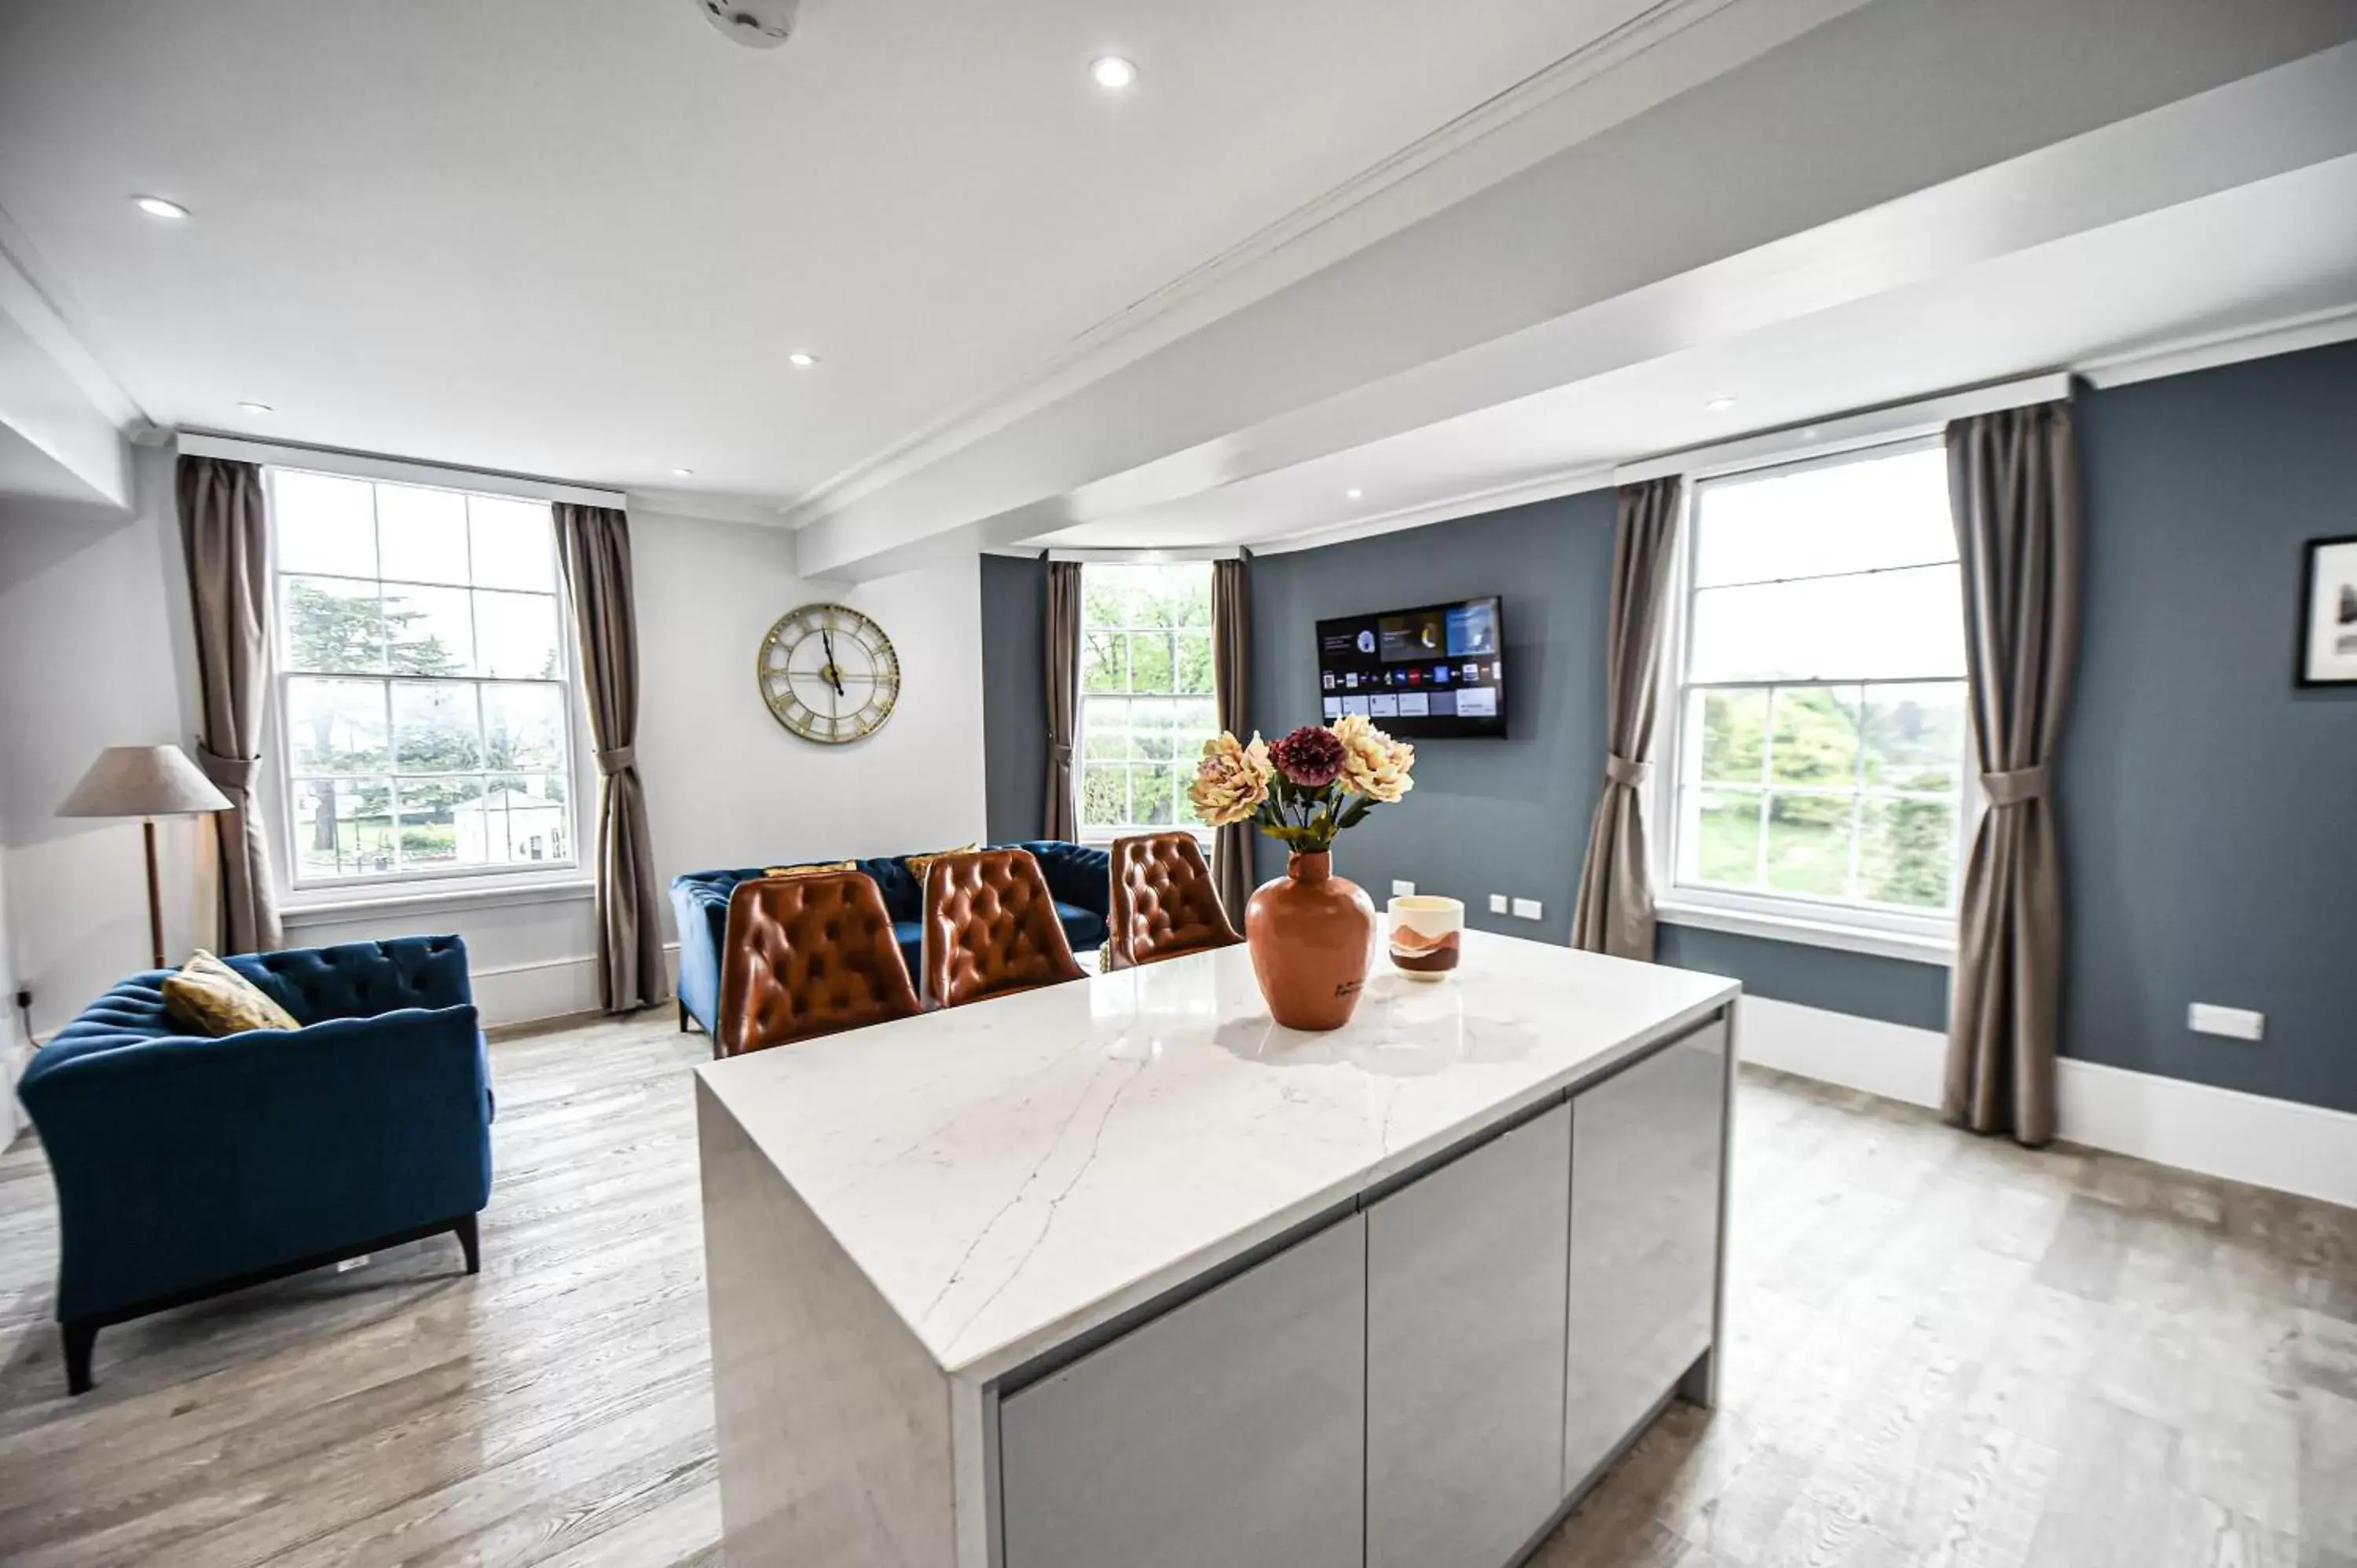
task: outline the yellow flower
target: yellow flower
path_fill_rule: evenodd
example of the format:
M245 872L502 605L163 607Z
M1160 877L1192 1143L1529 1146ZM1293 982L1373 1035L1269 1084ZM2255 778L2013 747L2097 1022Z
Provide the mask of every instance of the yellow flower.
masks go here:
M1256 732L1248 746L1239 743L1232 734L1224 732L1205 744L1196 779L1188 795L1202 821L1213 826L1226 826L1250 820L1267 798L1273 769L1266 745Z
M1344 714L1330 726L1346 751L1341 782L1352 792L1383 803L1395 802L1413 789L1414 746L1389 736L1360 714Z

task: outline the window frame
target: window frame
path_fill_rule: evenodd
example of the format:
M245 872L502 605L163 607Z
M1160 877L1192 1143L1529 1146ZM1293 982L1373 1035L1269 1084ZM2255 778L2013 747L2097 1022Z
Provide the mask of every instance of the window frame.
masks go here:
M1177 560L1143 556L1096 558L1081 561L1083 579L1075 656L1076 679L1082 683L1076 694L1075 729L1071 774L1073 823L1081 843L1103 848L1122 838L1178 831L1190 832L1208 854L1215 831L1200 823L1181 820L1185 811L1186 754L1175 744L1171 764L1176 779L1172 822L1163 824L1092 825L1085 821L1087 752L1087 715L1090 697L1168 703L1211 702L1214 714L1212 735L1217 735L1216 660L1217 656L1215 617L1207 619L1200 631L1211 645L1215 690L1200 693L1089 692L1085 685L1087 639L1092 632L1108 632L1123 638L1125 665L1129 651L1127 638L1138 633L1173 637L1171 661L1174 674L1178 666L1176 637L1195 632L1194 628L1092 624L1087 618L1086 574L1093 566L1159 565L1200 567L1209 594L1213 558Z
M1945 448L1943 430L1902 432L1834 452L1791 452L1687 474L1682 488L1656 690L1656 756L1643 806L1653 828L1650 852L1658 918L1669 923L1941 964L1953 962L1957 911L1919 912L1898 907L1806 894L1735 888L1678 881L1684 822L1677 805L1684 764L1690 664L1695 623L1695 535L1703 493L1713 483L1771 478ZM1953 886L1960 896L1965 865L1985 803L1975 765L1967 685L1966 739L1959 768ZM1844 679L1706 682L1710 690L1851 689L1905 684L1953 684L1958 677L1943 675L1879 681ZM1863 800L1865 793L1854 788L1841 792Z
M462 473L397 471L393 465L374 462L348 467L272 456L262 461L265 505L269 509L267 590L270 596L269 683L263 738L267 758L260 801L268 826L278 902L289 914L453 897L492 897L503 893L545 892L581 885L593 868L584 834L594 834L595 775L588 746L573 607L556 542L552 499L492 484L470 486ZM426 868L336 877L301 875L292 762L286 730L288 682L296 678L347 678L288 669L283 657L281 544L275 475L280 472L306 473L375 485L393 485L547 506L560 674L556 682L486 676L405 677L388 670L350 676L385 682L390 746L392 688L402 680L472 684L557 684L564 728L562 773L569 791L571 854L563 860ZM297 572L291 575L386 585L476 590L478 585L413 584L404 579ZM383 778L401 779L388 758Z

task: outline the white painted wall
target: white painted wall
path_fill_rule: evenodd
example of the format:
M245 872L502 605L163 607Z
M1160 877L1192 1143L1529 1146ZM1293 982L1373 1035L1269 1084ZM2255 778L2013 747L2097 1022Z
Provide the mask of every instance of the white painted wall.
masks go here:
M649 794L659 886L681 870L922 850L984 835L978 557L971 556L850 589L804 583L791 574L791 536L773 529L642 512L632 517L643 673L639 760ZM139 510L122 523L96 524L36 510L0 513L0 872L14 955L5 967L36 991L35 1029L45 1037L114 981L148 961L138 825L59 822L53 809L104 745L192 741L194 677L167 452L139 454ZM289 915L291 946L451 930L466 937L486 1022L517 1022L590 1009L597 1005L592 908L586 885L561 897L393 905L359 913ZM761 635L786 610L814 598L837 598L871 613L895 640L905 677L901 703L882 733L860 745L823 748L791 736L767 713L753 678ZM194 822L162 824L167 947L176 955L208 937L210 865Z

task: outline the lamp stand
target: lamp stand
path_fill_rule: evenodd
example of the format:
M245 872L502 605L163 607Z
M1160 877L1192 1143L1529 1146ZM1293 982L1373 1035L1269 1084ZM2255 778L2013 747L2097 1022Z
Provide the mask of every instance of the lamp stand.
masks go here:
M151 941L155 968L160 970L166 967L165 942L161 912L156 822L152 816L143 819L146 884Z

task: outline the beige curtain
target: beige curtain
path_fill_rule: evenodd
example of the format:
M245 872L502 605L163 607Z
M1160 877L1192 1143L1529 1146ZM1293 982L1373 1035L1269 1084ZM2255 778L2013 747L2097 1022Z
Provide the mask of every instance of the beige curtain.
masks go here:
M1045 647L1045 689L1047 722L1046 798L1042 837L1053 840L1078 840L1079 834L1073 762L1078 725L1078 699L1082 598L1082 565L1074 562L1050 562L1047 567Z
M601 780L595 875L601 1004L608 1013L621 1014L665 1002L669 996L646 802L634 753L640 685L628 515L618 510L559 502L554 508L561 561L576 624L584 688Z
M2074 440L2068 403L2054 403L1957 420L1946 431L1951 504L1959 545L1974 743L1988 808L1976 831L1962 892L1943 1106L1946 1120L1978 1133L2007 1132L2033 1147L2053 1138L2065 910L2052 786L2054 763L2075 656L2082 562L2082 517Z
M177 464L177 499L197 652L201 723L195 760L232 805L211 818L220 850L220 938L229 952L264 951L282 946L283 929L275 905L264 832L256 806L271 645L266 504L261 470L253 463L183 455Z
M1593 816L1572 930L1572 946L1617 957L1651 961L1655 949L1655 917L1641 809L1642 788L1650 772L1666 594L1683 494L1681 478L1671 477L1620 488L1607 665L1608 754L1602 792Z
M1251 654L1249 552L1235 559L1212 563L1212 655L1217 723L1222 729L1242 737L1247 737ZM1253 890L1253 824L1246 822L1215 829L1212 861L1215 886L1232 920L1242 929L1245 903Z

